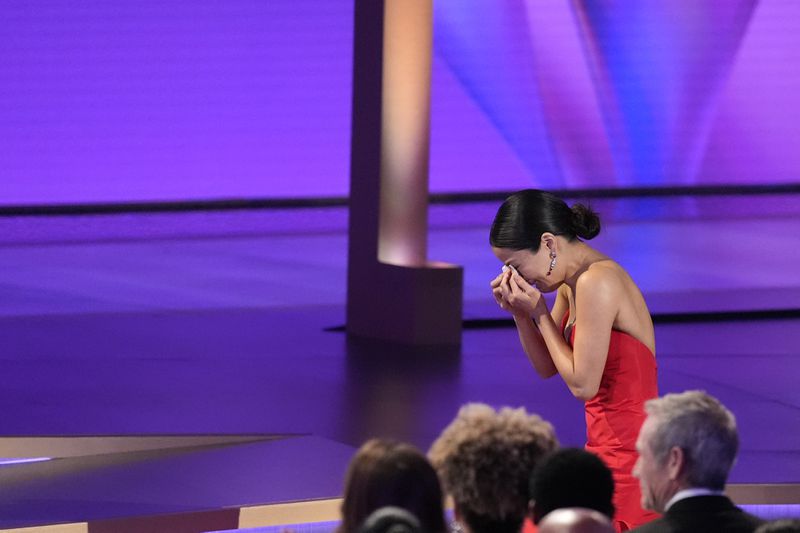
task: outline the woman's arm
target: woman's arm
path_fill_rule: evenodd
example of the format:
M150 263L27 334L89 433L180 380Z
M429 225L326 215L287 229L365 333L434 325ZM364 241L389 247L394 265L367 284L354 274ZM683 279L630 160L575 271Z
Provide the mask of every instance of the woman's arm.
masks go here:
M526 355L536 371L541 377L547 379L559 372L554 364L544 340L540 332L529 315L520 315L514 314L514 319L521 344Z
M513 308L530 308L535 326L555 368L576 397L585 401L594 397L598 392L607 356L611 330L617 312L615 279L599 271L587 271L577 280L575 302L576 308L575 339L574 348L569 345L562 335L560 326L546 310L539 291L529 285L519 275L510 277L509 283L512 293L508 299Z
M536 371L544 379L554 376L558 371L551 358L547 347L539 331L533 321L530 313L523 309L514 309L506 299L511 293L509 281L513 273L509 270L492 281L493 294L499 306L511 312L515 322L521 344L526 355ZM553 314L554 320L561 320L568 307L566 296L559 290L553 308Z

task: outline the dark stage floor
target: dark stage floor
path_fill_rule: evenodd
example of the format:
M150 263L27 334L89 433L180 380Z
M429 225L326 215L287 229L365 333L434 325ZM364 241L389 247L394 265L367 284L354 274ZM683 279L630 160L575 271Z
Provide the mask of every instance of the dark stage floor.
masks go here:
M334 452L323 486L337 488L348 454L341 452L375 434L409 440L425 449L463 403L473 401L526 407L553 422L563 445L583 444L582 408L559 380L539 381L523 356L512 328L465 329L461 351L415 350L347 340L344 334L324 330L344 323L346 210L337 208L202 213L30 218L0 218L0 400L3 436L176 434L305 435L324 441ZM738 483L800 483L800 242L800 197L757 196L594 201L606 223L596 246L620 261L640 284L655 315L668 318L678 314L692 321L657 324L657 354L661 392L703 388L718 397L738 415L743 449L731 481ZM486 242L494 204L458 204L431 208L430 258L465 265L465 319L492 319L504 316L491 301L487 282L500 269ZM0 466L0 480L21 479L41 465ZM90 508L95 493L88 489L76 495L75 489L66 499ZM702 321L702 312L733 312L737 320ZM36 493L20 489L12 494L36 511ZM123 515L136 507L120 492L115 509ZM280 501L280 491L270 490L265 500ZM226 492L235 503L236 482ZM239 504L254 497L243 492ZM189 496L200 487L183 488ZM47 501L62 498L50 492ZM290 466L291 453L281 459Z

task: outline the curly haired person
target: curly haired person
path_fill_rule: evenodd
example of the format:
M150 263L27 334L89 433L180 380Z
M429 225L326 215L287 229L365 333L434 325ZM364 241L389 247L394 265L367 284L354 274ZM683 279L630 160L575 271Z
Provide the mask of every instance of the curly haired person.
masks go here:
M528 482L531 473L539 461L558 447L558 442L552 425L534 414L527 413L524 408L511 409L507 407L496 410L486 404L468 404L460 409L456 417L443 431L433 444L428 455L442 482L446 493L452 498L457 526L467 533L519 533L528 508Z

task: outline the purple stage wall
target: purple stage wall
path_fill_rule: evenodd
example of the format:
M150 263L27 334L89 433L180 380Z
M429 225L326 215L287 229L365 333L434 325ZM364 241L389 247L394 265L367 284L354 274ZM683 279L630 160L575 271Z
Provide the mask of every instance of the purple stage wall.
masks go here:
M115 1L5 0L0 6L0 205L268 197L344 196L348 190L352 0ZM436 0L432 122L431 187L434 192L505 190L537 185L544 188L789 183L798 183L800 125L800 2L789 0L702 2L682 0L612 4L581 0L554 2L490 1Z

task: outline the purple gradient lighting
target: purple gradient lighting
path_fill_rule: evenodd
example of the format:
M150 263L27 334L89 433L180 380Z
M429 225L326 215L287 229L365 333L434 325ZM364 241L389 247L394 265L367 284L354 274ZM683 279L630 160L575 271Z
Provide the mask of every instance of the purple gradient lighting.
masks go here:
M196 200L242 198L339 197L348 195L352 87L353 3L312 0L160 2L156 0L84 1L80 9L59 0L0 1L2 55L0 61L0 205ZM434 40L431 97L430 188L431 192L496 191L527 187L558 188L799 183L800 154L800 3L794 0L654 1L631 6L605 2L491 2L476 0L437 0L434 6Z
M656 1L631 7L606 2L528 3L527 11L517 1L502 8L479 1L442 0L436 4L436 50L451 75L438 75L439 84L458 82L486 116L484 129L494 128L525 166L527 184L547 188L575 188L700 185L733 183L750 184L798 183L798 151L789 147L800 141L800 41L800 5L790 0L740 1L709 3ZM520 171L507 163L507 153L497 149L498 170L485 170L475 154L483 155L484 146L470 144L470 136L447 129L446 119L434 120L432 161L434 189L440 174L452 178L458 171L472 190L480 180L487 190L520 181ZM465 163L448 144L456 138L463 158L475 160L475 172L464 176ZM434 94L455 95L455 91L434 87ZM434 117L443 101L433 98Z
M625 6L578 1L576 11L601 99L620 180L625 184L687 184L695 181L697 170L717 108L719 97L756 5L755 0L732 0L722 3L654 2Z

